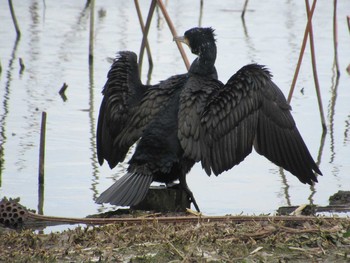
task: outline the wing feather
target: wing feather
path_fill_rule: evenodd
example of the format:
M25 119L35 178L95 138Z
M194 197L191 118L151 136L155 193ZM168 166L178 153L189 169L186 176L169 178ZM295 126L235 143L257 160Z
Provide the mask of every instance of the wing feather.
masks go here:
M253 143L257 152L276 164L291 172L303 183L318 182L314 172L322 174L310 154L297 128L290 111L291 109L280 89L272 81L270 72L262 66L256 64L252 64L244 67L231 77L225 85L209 99L203 111L200 125L204 135L200 158L202 165L209 175L211 170L217 175L239 163L252 151Z
M257 93L258 87L256 84L252 85L252 72L243 68L230 78L226 85L222 86L219 92L208 101L201 119L201 124L204 128L206 136L205 140L207 147L207 155L202 160L202 164L207 171L211 170L217 175L231 168L239 163L252 151L252 147L256 131L258 120L258 112L260 105L258 98L259 94ZM251 88L254 92L249 91Z
M256 151L264 156L271 161L287 170L296 176L301 182L311 184L318 181L314 173L315 172L321 175L321 172L314 161L296 126L295 122L291 114L291 109L280 89L272 82L270 78L266 78L263 85L260 90L261 107L259 113L259 118L257 130L257 135L254 144Z
M114 146L119 144L114 142L127 126L131 115L132 115L144 94L147 87L142 84L139 77L137 61L137 57L135 53L127 51L119 53L107 75L107 81L102 92L104 96L100 108L97 127L97 150L98 160L101 166L106 159L112 169L117 163L123 161L131 145L127 145L122 147Z
M171 100L183 87L187 79L187 74L173 76L157 85L149 88L134 113L130 116L129 123L128 127L121 133L117 139L116 143L119 143L119 147L125 145L131 145L135 143L142 135L144 131L155 117L161 112L165 110Z

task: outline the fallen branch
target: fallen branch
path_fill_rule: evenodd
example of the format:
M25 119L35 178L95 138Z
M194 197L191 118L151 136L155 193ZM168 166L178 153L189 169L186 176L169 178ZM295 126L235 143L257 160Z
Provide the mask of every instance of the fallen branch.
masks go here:
M294 222L304 222L316 220L337 220L350 222L348 218L323 217L305 216L223 216L170 216L148 217L142 217L102 218L73 218L49 216L40 215L29 211L24 207L15 201L5 199L0 202L0 223L8 227L14 227L33 228L67 224L81 224L94 225L117 224L133 224L156 223L198 223L221 222L232 222L236 223L247 222L279 222L283 221Z

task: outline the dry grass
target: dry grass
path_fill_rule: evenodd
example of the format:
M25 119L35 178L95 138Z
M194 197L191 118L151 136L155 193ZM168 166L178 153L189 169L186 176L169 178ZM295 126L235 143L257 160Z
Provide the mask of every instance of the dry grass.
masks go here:
M17 231L0 229L0 262L93 262L239 262L350 262L350 229L349 220L334 219L330 221L319 218L311 218L306 222L249 222L236 223L230 222L204 223L196 224L184 223L162 224L157 222L140 224L117 224L94 227L77 228L60 233L42 234L36 234L29 230Z

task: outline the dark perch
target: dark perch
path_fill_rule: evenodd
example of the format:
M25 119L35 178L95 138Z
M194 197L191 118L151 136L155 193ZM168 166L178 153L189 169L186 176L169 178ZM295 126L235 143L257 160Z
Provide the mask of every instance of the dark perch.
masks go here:
M135 210L149 211L162 212L184 212L190 208L191 203L190 198L186 192L182 189L168 188L164 186L156 187L151 186L147 194L143 200L139 203L135 205L130 207L130 209Z

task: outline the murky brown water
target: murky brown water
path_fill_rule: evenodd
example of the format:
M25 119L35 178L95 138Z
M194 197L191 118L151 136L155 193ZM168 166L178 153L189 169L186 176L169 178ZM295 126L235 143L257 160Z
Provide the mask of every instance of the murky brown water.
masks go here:
M102 206L94 204L94 199L122 173L125 167L121 166L112 171L106 166L101 167L97 164L95 146L95 130L102 90L110 64L107 58L114 56L118 50L140 51L141 33L133 1L97 1L95 27L95 56L93 68L88 66L89 9L84 10L85 1L63 1L50 1L28 1L14 4L22 35L21 39L17 41L6 0L0 3L0 59L2 70L0 77L0 143L1 149L0 196L20 197L23 205L33 209L38 209L38 163L40 126L42 110L47 112L44 209L46 215L69 216L83 216L105 210ZM291 103L295 120L312 154L318 161L324 175L314 189L302 184L288 172L284 172L256 153L251 154L243 163L218 177L207 177L198 164L188 176L188 182L204 214L267 213L274 212L278 206L292 204L313 203L323 205L328 204L328 197L339 190L350 190L350 77L345 70L350 62L350 34L345 21L350 9L350 1L343 0L338 2L338 50L340 73L339 83L335 81L333 65L334 58L332 21L333 17L333 1L321 1L317 5L313 21L318 73L328 130L323 142L320 120L312 75L309 46L307 46L296 89ZM224 82L243 65L254 61L268 66L274 74L274 80L287 96L295 69L306 23L304 1L266 1L249 3L244 25L240 17L243 1L204 1L204 8L200 13L200 1L166 1L169 13L178 32L182 33L193 26L211 26L216 29L218 49L217 67L220 79ZM155 65L151 77L151 83L187 71L160 10L156 11L152 23L149 38ZM67 83L66 102L57 94L63 83ZM149 1L139 1L145 18L148 11ZM147 58L143 70L143 81L147 81ZM23 58L25 69L21 74L18 59ZM186 49L189 59L193 60L194 56Z

